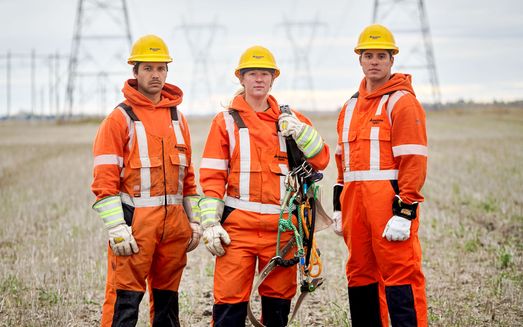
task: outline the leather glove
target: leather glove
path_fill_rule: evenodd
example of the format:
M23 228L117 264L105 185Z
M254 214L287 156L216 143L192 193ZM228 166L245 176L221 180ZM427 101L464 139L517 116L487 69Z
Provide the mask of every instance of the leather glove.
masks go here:
M411 220L395 215L391 218L390 218L381 237L385 237L389 241L402 241L406 240L410 238L410 234Z
M333 227L334 225L334 231L337 235L342 236L343 236L342 219L341 211L334 211L333 214L333 218L334 222Z
M278 125L283 137L292 136L295 140L301 132L305 124L302 122L294 115L286 113L282 113L279 117L278 121Z
M296 116L284 113L280 115L278 122L279 127L281 132L284 137L291 136L295 141L297 146L307 159L311 158L318 154L322 149L324 145L323 140L316 129L298 120Z
M227 232L223 228L220 223L224 208L224 202L220 199L209 197L204 197L198 202L201 212L201 217L203 230L203 240L206 247L213 255L222 256L225 254L225 250L222 244L222 242L226 245L230 244L231 240Z
M192 230L192 236L187 247L187 252L194 250L199 244L200 239L202 235L203 231L200 225L201 215L200 209L198 203L201 198L199 195L192 195L190 196L185 196L183 199L183 206L190 223L190 226Z
M105 227L108 232L109 243L114 254L118 256L129 255L140 252L132 233L132 228L125 223L121 200L120 196L115 195L113 196L109 196L99 200L93 205L93 209L97 212L104 223Z
M190 222L190 226L192 230L192 236L190 241L187 247L186 252L190 252L198 247L203 231L202 228L199 223L195 222Z
M225 250L222 244L229 245L231 241L228 234L218 222L216 225L210 226L204 229L203 236L203 240L206 247L211 254L218 256L222 256L225 254Z
M411 220L416 218L418 202L414 202L410 204L403 202L399 195L395 195L392 206L393 217L389 219L387 224L382 235L384 237L389 241L402 241L406 240L410 238L410 234Z
M117 225L108 229L109 243L115 255L120 256L126 256L131 255L134 253L138 253L139 249L135 240L132 234L132 228L124 223L124 224Z

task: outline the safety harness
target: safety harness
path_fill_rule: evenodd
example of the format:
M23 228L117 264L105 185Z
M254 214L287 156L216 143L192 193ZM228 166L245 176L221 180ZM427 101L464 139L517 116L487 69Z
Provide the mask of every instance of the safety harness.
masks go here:
M248 317L254 327L265 327L255 316L252 311L252 301L259 287L267 277L277 266L288 267L298 264L300 287L300 294L296 302L288 325L293 321L305 297L323 283L323 278L319 277L322 267L319 250L316 246L314 235L316 224L316 212L319 211L322 215L326 216L320 204L317 208L319 201L319 186L315 184L323 178L322 174L316 171L306 160L291 136L285 138L289 168L289 172L285 179L285 185L286 191L281 204L276 250L275 255L259 274L251 293L248 305ZM245 124L236 110L229 111L238 128L246 128ZM280 237L282 232L293 231L293 237L283 247L280 243ZM286 105L280 106L281 112L291 114L290 108ZM292 248L296 249L292 258L285 259ZM296 226L293 222L293 213L297 217Z

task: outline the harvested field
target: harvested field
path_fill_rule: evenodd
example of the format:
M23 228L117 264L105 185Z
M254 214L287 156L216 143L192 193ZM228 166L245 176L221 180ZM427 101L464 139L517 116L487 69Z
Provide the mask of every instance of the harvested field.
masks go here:
M493 110L444 111L428 113L429 153L429 169L424 191L426 202L422 205L420 234L423 250L431 326L513 326L522 324L523 314L523 110ZM42 123L0 122L0 326L94 326L98 324L104 295L106 258L106 234L101 223L91 208L94 198L90 191L92 162L91 145L98 125L88 123L64 125ZM318 242L322 250L326 283L305 302L294 326L349 326L346 280L344 274L347 252L343 241L329 230L318 234ZM180 290L180 314L183 326L209 326L212 305L213 259L203 247L190 253ZM198 165L210 118L189 117L195 160ZM335 146L336 114L310 115L310 117L333 150ZM322 183L325 191L324 205L331 212L331 187L335 180L335 164L333 159ZM144 299L141 309L139 326L148 326L147 303Z

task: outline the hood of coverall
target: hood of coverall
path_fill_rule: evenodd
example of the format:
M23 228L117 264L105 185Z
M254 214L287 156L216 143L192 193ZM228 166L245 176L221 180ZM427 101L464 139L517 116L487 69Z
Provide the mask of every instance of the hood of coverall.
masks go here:
M130 79L125 82L122 91L126 99L134 105L139 106L143 108L152 110L156 108L168 108L179 105L182 102L183 94L182 90L176 86L171 84L165 83L163 88L161 92L161 100L157 104L153 104L147 97L138 91L137 86L137 79Z
M415 95L411 82L412 77L408 74L396 73L391 76L391 78L386 83L379 88L369 93L366 89L366 81L365 77L360 84L359 91L359 96L368 99L379 97L385 94L391 93L399 90L403 90Z

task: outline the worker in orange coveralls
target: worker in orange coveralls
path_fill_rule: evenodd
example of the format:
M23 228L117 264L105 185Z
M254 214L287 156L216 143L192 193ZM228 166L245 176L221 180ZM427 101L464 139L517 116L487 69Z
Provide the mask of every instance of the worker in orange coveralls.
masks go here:
M375 24L364 29L360 36L355 51L359 56L359 61L365 76L360 84L359 91L347 101L341 110L337 124L338 144L335 156L338 170L337 184L334 188L335 230L343 236L349 251L349 257L346 270L352 326L388 326L387 309L392 326L427 326L427 305L425 289L425 279L421 269L421 248L418 236L418 230L420 219L418 205L424 198L420 192L426 176L427 156L427 142L424 110L416 98L411 83L411 76L399 73L391 74L394 57L399 51L392 34L386 27Z
M287 151L284 137L292 136L309 163L316 169L325 169L329 160L329 148L307 118L298 112L282 113L276 99L269 94L274 81L280 73L272 54L267 48L254 46L244 52L235 71L242 88L233 99L227 110L217 114L213 120L204 150L200 171L200 180L204 196L199 203L201 212L204 244L211 253L217 256L214 273L214 290L213 325L230 327L245 326L248 302L252 287L257 262L260 271L276 253L277 232L280 208L286 188L284 182L288 169ZM296 266L289 268L278 266L268 276L258 289L262 304L262 320L265 326L286 326L292 297L296 294ZM292 232L282 233L283 244L291 238Z
M125 100L112 111L101 124L94 142L94 179L91 188L97 200L93 207L99 214L105 225L109 239L106 295L102 313L101 326L135 326L137 322L139 305L144 294L147 279L151 300L151 326L180 326L178 314L178 289L187 258L186 253L197 247L201 233L197 194L191 157L191 145L189 129L184 116L177 108L182 102L182 91L176 86L165 83L169 64L172 60L163 39L153 35L147 35L137 40L133 47L128 61L133 67L134 78L126 81L123 88Z

